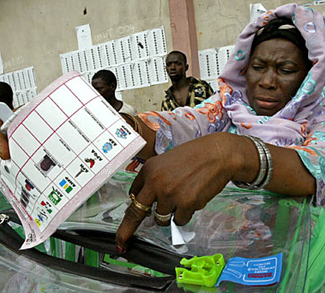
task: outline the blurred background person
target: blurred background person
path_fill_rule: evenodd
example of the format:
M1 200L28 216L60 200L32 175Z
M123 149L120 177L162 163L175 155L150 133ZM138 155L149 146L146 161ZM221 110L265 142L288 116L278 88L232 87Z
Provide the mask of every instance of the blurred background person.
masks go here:
M133 115L136 115L137 113L136 109L132 106L122 101L117 99L115 93L117 86L117 81L116 77L112 71L108 70L100 70L93 76L92 81L92 85L116 111Z
M172 51L167 55L166 60L166 67L167 73L172 82L172 86L166 91L166 95L162 101L161 110L164 111L171 111L180 106L187 106L194 107L209 97L213 94L213 90L209 84L206 81L197 79L194 77L186 77L186 72L190 66L187 63L187 58L185 54L179 51Z
M15 109L13 107L13 93L12 89L10 85L4 82L0 82L0 102L2 102L6 104L11 110Z

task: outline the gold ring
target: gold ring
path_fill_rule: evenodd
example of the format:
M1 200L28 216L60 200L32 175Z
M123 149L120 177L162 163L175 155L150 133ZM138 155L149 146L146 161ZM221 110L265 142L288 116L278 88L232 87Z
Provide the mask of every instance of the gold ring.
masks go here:
M172 214L172 213L167 214L163 215L162 215L157 212L157 208L156 210L155 208L154 213L155 218L162 222L166 222L170 221Z
M132 192L129 197L130 197L133 203L136 207L142 211L146 212L147 213L151 211L151 206L147 206L143 204L136 200L136 198Z

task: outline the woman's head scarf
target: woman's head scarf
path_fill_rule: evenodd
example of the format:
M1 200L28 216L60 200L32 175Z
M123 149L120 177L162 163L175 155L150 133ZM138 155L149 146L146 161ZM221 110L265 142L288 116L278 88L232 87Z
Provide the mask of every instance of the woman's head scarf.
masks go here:
M300 6L296 4L288 4L264 13L246 27L240 35L234 50L219 79L219 87L223 105L227 112L228 117L237 128L237 134L248 134L257 136L267 142L282 146L289 145L302 145L308 133L313 131L314 126L325 121L325 110L323 106L323 102L325 94L325 28L323 15L309 8ZM247 97L245 71L248 65L251 53L252 45L257 32L274 18L289 18L300 32L305 41L305 45L308 51L308 58L313 64L305 79L296 94L286 106L278 112L272 116L258 116L250 106Z
M251 55L254 50L256 46L263 42L276 38L284 39L289 41L294 44L298 48L299 48L303 55L304 61L310 63L308 56L308 49L306 48L306 44L305 40L298 29L293 23L291 19L287 18L274 18L268 22L265 26L261 27L256 33L251 47Z

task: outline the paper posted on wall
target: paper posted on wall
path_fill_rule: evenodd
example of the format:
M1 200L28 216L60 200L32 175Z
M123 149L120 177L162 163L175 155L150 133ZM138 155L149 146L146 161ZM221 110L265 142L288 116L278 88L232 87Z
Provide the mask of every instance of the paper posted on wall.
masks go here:
M31 248L41 243L53 233L64 220L102 186L106 180L128 161L144 146L145 142L105 100L76 72L72 72L61 77L45 89L39 95L20 110L9 126L7 133L9 144L11 160L1 160L0 173L0 188L17 213L22 223L25 233L25 241L21 249Z

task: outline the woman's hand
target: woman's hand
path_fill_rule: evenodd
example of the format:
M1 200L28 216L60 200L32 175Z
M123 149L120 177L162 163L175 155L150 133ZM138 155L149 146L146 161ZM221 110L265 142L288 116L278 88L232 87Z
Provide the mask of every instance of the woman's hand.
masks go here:
M134 181L130 191L136 196L136 200L143 205L150 206L157 200L157 211L161 216L174 212L175 216L174 221L179 225L185 225L191 218L195 211L204 208L207 203L224 188L229 181L253 182L259 171L260 166L258 152L253 142L246 137L227 133L216 133L185 143L161 155L152 158L147 161ZM273 175L271 181L266 187L269 191L292 196L308 196L316 193L315 178L311 175L302 162L298 154L295 150L267 144L273 160ZM116 239L118 251L122 253L126 251L128 241L146 216L146 213L132 203L126 211L125 216L117 232ZM169 222L162 222L155 220L160 225L169 225Z
M194 212L203 208L216 195L220 192L230 180L236 180L237 175L241 174L241 179L246 179L246 181L253 181L257 174L259 165L257 152L254 145L249 139L226 133L216 133L189 142L170 150L163 154L149 159L141 169L132 186L130 192L136 196L136 200L142 204L150 207L157 200L157 213L164 215L175 212L175 216L174 221L179 225L184 225L189 222ZM117 232L116 240L119 252L123 253L127 247L127 241L131 237L145 217L146 213L142 211L132 203L127 210L124 218ZM245 163L243 159L248 150L251 154L251 161L256 165L255 170L248 172L242 172ZM161 225L169 225L169 222L160 222L156 218L156 222ZM244 142L244 147L240 148L240 142Z

